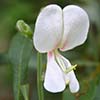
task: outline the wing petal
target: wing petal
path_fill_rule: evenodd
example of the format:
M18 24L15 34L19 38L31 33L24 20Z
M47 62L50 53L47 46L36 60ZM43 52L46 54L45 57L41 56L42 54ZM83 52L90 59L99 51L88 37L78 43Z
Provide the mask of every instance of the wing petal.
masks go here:
M71 92L74 93L78 92L80 87L79 84L78 80L77 79L73 70L68 73L64 73L65 77L65 78L66 85L68 81L69 83L69 87ZM72 66L68 59L67 59L61 55L58 56L63 60L63 61L66 68L66 70Z

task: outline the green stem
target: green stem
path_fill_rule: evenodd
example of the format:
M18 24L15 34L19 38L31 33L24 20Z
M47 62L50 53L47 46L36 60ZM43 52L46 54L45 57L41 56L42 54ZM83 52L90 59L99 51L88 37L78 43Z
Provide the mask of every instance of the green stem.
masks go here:
M42 74L42 56L38 51L37 56L37 80L38 94L38 100L44 100L43 87Z

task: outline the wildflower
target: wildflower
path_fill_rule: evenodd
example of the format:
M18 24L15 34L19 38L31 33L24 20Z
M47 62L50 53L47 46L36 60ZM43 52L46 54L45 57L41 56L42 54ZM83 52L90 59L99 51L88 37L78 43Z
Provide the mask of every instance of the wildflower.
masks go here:
M73 93L78 92L79 88L79 83L75 75L73 70L75 69L76 65L72 66L68 59L64 58L58 51L57 49L59 49L62 51L67 51L71 49L84 43L87 37L87 35L89 27L89 21L87 13L81 8L77 6L73 5L66 6L63 10L57 5L53 4L51 5L49 5L42 9L38 17L36 22L34 34L33 38L35 47L40 53L46 53L47 51L47 65L44 82L44 86L47 91L54 93L63 91L66 87L66 84L69 84L70 91Z

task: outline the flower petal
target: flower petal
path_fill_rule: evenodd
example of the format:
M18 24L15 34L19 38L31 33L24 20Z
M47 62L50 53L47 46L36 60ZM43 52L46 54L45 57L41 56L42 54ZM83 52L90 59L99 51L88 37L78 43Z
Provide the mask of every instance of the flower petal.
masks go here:
M73 48L84 43L87 37L87 35L89 27L89 19L87 13L81 8L77 6L73 5L70 5L66 7L63 9L63 14L64 20L63 18L64 22L64 32L62 41L60 47L62 51L65 51Z
M56 62L54 58L54 54L50 53L48 55L48 59L46 73L45 75L44 86L47 91L55 93L63 91L65 88L65 84L66 86L64 79L64 77L62 71Z
M65 74L64 72L65 76L65 81L67 85L67 82L69 82L69 87L71 92L74 93L78 92L80 87L79 88L79 83L75 75L73 70L71 71L70 72ZM61 55L59 55L63 61L65 65L65 66L67 69L71 67L72 66L68 59L67 59Z
M44 53L50 51L54 50L53 49L57 48L57 46L59 43L62 37L62 9L58 6L53 4L48 6L47 6L41 10L41 11L37 19L35 27L34 36L33 38L35 47L39 52Z
M80 87L79 84L78 80L77 80L75 75L73 71L69 73L70 80L69 87L71 92L74 93L78 92Z

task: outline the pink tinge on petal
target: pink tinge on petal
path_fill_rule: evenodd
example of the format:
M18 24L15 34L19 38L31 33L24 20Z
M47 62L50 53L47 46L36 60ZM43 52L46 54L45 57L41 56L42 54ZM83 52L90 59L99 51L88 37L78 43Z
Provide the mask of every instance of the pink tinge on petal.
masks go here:
M62 51L64 51L65 47L66 49L67 43L67 39L66 41L60 49Z
M64 90L65 88L65 84L66 86L64 79L63 73L61 69L58 65L55 60L54 53L52 52L48 52L48 56L47 65L45 76L44 83L44 88L48 91L54 93L60 92Z
M48 59L52 58L53 54L52 52L48 52Z

